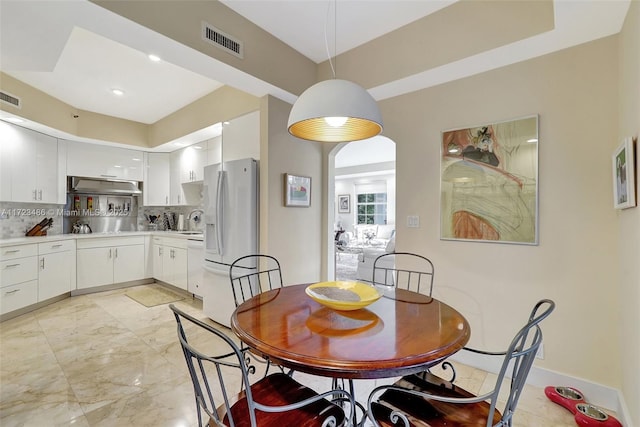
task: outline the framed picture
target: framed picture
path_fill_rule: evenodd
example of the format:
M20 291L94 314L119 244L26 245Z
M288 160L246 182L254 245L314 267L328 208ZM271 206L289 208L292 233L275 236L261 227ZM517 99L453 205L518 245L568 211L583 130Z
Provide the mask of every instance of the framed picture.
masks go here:
M344 195L338 195L338 213L350 213L350 197L349 193Z
M634 160L635 162L633 139L629 137L624 139L622 143L616 148L612 158L613 164L614 208L619 209L624 209L636 206L635 199L635 181Z
M294 207L309 207L311 199L311 177L299 176L286 173L284 175L284 184L285 206Z
M477 126L446 131L442 132L441 159L441 239L538 245L538 115L509 121L490 123Z

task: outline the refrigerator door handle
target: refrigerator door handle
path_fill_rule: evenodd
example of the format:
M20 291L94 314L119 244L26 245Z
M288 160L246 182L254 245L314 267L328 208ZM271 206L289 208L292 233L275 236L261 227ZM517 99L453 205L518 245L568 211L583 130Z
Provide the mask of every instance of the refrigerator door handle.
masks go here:
M224 171L219 171L218 174L217 189L216 212L216 227L217 225L216 236L218 249L218 253L221 255L224 254L223 241L223 227L222 220L224 211L222 206L223 198L222 192L224 187L224 178L225 176Z

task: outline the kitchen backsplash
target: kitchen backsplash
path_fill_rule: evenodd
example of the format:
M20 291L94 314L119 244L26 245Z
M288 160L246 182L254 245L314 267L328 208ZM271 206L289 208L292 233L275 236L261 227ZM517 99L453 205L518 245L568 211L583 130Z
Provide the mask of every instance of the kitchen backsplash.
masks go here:
M25 236L26 232L45 218L53 218L53 224L47 231L48 235L62 234L63 226L64 205L5 202L0 202L0 239L5 239Z
M20 203L10 202L0 202L0 239L24 237L27 231L45 218L53 218L53 224L47 231L48 235L63 234L63 222L65 205ZM202 219L199 223L187 220L189 213L203 206L183 206L149 207L142 206L138 208L137 222L138 230L143 231L150 230L148 217L153 216L164 217L165 213L173 213L177 223L180 213L184 216L184 227L192 231L202 229L203 224ZM159 222L157 230L165 230L166 226Z

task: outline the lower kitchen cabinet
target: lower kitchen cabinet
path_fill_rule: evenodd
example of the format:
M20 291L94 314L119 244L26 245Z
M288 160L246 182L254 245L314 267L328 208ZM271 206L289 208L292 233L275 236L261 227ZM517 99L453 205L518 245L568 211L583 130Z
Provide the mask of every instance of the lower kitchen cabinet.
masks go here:
M77 288L82 289L137 280L145 278L145 253L144 236L138 237L119 237L82 239L77 242Z
M188 287L187 252L186 246L188 241L184 239L162 238L162 246L155 250L161 254L157 257L154 255L154 274L156 270L156 259L161 266L157 266L161 270L160 277L156 277L157 279L182 289L187 290Z
M66 240L64 241L50 242L38 244L38 302L44 301L50 298L68 293L75 289L76 281L76 256L75 252L76 248L74 240Z
M38 269L37 244L28 244L26 245L7 246L0 249L0 314L4 314L37 303L38 299Z

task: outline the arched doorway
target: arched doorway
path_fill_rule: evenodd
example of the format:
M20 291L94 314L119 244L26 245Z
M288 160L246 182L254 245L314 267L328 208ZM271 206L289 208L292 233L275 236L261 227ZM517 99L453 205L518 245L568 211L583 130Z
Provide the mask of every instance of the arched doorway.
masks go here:
M329 228L333 230L328 247L328 278L338 280L365 280L366 276L362 268L366 255L372 255L378 252L383 253L395 231L395 143L387 137L379 136L370 139L341 144L333 149L329 155L329 171L328 194L333 203L329 203L328 222Z

